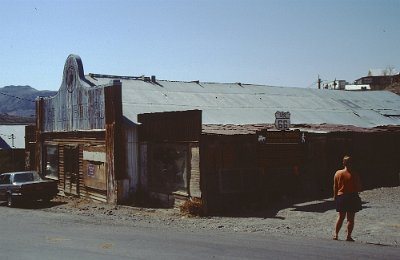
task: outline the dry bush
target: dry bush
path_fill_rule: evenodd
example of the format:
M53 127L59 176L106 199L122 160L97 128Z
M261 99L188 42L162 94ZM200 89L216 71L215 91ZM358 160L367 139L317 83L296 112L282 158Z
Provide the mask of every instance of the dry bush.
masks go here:
M203 216L205 215L205 211L203 202L201 199L197 198L193 198L186 200L180 207L180 209L181 213L182 213L193 216Z

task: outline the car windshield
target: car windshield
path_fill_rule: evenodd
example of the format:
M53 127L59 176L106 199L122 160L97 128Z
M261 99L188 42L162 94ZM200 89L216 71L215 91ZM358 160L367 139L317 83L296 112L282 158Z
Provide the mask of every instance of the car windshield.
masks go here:
M35 172L26 172L24 173L19 173L14 175L14 182L26 182L40 180L40 179L39 175Z

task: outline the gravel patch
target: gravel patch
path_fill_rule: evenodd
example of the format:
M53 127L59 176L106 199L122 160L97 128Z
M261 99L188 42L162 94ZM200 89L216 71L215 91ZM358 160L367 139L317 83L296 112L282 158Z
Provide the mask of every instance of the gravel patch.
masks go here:
M288 201L265 210L261 211L248 212L244 217L223 217L219 216L205 217L193 217L181 214L178 208L168 209L162 209L144 208L118 205L114 206L75 198L57 197L52 202L51 207L41 209L50 212L72 214L81 217L82 222L90 221L102 225L117 225L138 226L161 229L166 228L189 231L198 231L217 230L223 232L242 232L266 235L273 233L277 234L290 235L327 239L332 239L334 226L337 215L332 199L317 200L300 203L296 203ZM360 195L363 201L363 210L357 213L353 237L358 242L399 247L400 243L400 187L385 187L361 192ZM344 240L346 235L346 223L344 223L339 239Z

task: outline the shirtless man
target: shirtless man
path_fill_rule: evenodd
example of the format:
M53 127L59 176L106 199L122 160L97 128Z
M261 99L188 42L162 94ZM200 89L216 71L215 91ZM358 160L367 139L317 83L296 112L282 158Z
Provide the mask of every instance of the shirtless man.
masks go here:
M335 227L335 233L333 239L338 241L338 235L343 223L346 216L347 218L347 236L346 241L354 241L351 235L354 227L355 215L361 208L360 201L357 193L361 190L360 177L354 172L352 158L349 156L344 156L343 160L343 164L344 168L336 172L334 178L334 185L333 187L334 197L336 204L336 211L338 212L338 216Z

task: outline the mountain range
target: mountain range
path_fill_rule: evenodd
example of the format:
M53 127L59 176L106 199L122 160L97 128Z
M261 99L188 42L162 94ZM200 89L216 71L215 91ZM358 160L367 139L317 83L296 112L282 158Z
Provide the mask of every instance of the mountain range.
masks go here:
M6 124L19 123L31 123L35 121L35 101L37 97L44 97L56 95L56 91L43 90L39 91L29 86L17 86L11 85L0 88L0 123Z

